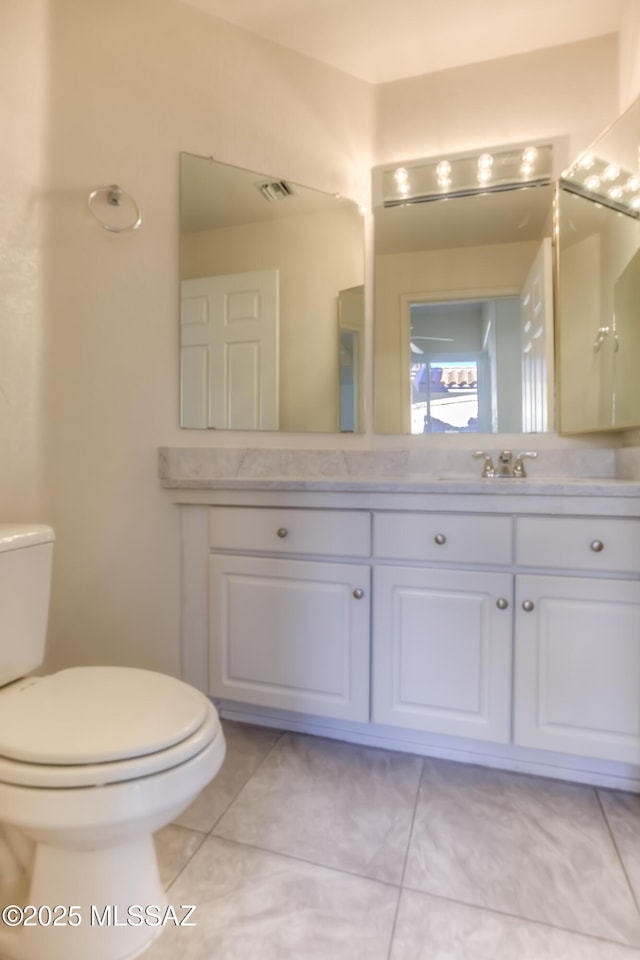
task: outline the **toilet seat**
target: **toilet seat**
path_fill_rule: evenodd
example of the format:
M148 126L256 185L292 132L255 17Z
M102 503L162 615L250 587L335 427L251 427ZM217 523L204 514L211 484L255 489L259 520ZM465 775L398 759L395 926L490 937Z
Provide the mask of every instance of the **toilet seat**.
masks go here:
M80 667L61 671L48 677L28 679L0 692L0 782L24 786L57 789L103 785L142 777L178 766L202 751L218 736L222 736L217 712L206 696L179 680L162 674L131 668L105 667Z

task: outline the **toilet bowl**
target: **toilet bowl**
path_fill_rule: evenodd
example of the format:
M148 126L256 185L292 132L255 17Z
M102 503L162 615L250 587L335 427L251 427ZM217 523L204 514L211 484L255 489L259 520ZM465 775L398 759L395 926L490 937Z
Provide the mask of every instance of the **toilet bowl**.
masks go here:
M178 680L153 672L128 668L88 667L67 669L48 677L27 679L0 690L0 822L32 841L30 861L9 902L3 890L3 903L64 908L75 907L71 921L55 927L45 922L32 927L0 928L0 955L25 960L92 957L98 960L123 960L139 955L162 929L159 925L127 922L132 906L165 908L165 897L158 876L152 833L169 823L192 802L203 787L215 776L224 758L225 742L215 709L204 695ZM69 919L59 908L59 919Z
M175 678L147 670L107 666L70 668L42 678L29 675L43 660L53 532L46 526L0 525L0 907L12 907L0 917L0 957L17 960L131 960L143 952L161 931L166 902L158 871L152 834L178 816L217 773L225 756L225 740L215 708L203 693Z

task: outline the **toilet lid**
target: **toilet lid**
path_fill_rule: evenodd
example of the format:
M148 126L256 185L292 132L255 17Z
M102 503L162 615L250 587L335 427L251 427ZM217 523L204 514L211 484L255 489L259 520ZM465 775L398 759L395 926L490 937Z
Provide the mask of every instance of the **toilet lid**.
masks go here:
M63 670L0 694L0 756L33 764L64 765L103 763L148 755L168 748L188 738L202 725L206 715L206 698L198 690L175 678L146 670L114 667L80 667Z

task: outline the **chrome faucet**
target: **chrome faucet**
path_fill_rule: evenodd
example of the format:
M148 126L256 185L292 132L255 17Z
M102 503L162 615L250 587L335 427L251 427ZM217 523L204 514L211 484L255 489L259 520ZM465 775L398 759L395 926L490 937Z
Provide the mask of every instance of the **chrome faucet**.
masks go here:
M513 455L511 450L507 450L505 449L499 454L498 465L496 472L496 477L510 477L514 476L514 472Z
M493 478L495 475L495 468L491 457L483 451L476 451L471 455L475 458L484 458L485 461L483 470L481 476L484 478Z
M515 478L526 478L526 473L523 461L526 458L535 459L539 455L534 451L527 451L519 453L513 466L512 476Z
M524 463L524 458L537 458L537 452L527 451L519 453L515 459L511 450L504 450L499 454L497 467L494 466L492 458L488 454L483 451L476 451L471 455L475 458L484 458L484 467L482 473L482 478L526 478L526 473Z

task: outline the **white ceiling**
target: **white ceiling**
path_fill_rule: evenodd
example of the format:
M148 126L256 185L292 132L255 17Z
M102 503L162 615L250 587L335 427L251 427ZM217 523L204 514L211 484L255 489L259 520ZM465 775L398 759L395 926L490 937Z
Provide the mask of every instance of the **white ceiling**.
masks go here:
M284 46L372 83L380 83L586 39L619 31L625 0L182 0L192 6Z

